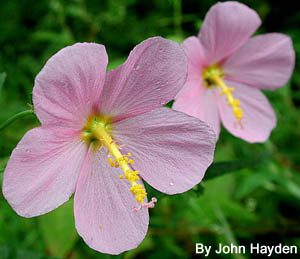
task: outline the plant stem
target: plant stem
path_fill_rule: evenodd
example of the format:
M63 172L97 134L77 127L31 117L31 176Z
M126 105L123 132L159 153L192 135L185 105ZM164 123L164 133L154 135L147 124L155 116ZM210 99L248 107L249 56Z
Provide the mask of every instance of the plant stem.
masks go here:
M183 34L182 29L182 4L181 0L174 0L174 16L173 14L175 33L180 36L184 35Z
M0 131L1 131L7 127L11 124L16 120L17 120L17 119L30 114L32 114L35 112L31 109L27 110L20 112L16 114L0 125Z
M227 220L219 206L216 203L215 205L214 203L213 208L217 217L219 221L222 226L224 233L224 237L229 246L231 244L237 246L237 241L231 228ZM246 258L245 257L241 255L237 254L235 254L234 253L233 258L242 259Z

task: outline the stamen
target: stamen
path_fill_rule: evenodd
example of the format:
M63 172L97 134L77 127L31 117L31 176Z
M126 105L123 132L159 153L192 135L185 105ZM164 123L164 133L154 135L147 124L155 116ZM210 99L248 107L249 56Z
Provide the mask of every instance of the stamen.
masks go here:
M223 94L227 97L226 98L228 105L232 107L232 110L235 117L237 118L237 119L239 123L243 117L243 111L241 107L240 106L240 102L239 100L234 98L232 93L234 90L234 88L232 87L228 87L222 79L223 78L221 78L217 76L212 76L211 79L214 83L222 89L221 94Z
M108 161L111 167L113 167L118 168L119 166L119 164L111 158L109 157L108 156Z
M228 105L231 106L234 115L237 119L240 124L242 117L243 119L243 111L240 105L240 101L237 99L235 99L232 93L234 92L234 88L232 87L228 87L225 83L223 79L223 73L221 67L217 65L214 65L209 67L204 70L203 75L204 80L207 87L214 85L221 88L221 95L225 94Z
M153 197L150 202L142 204L137 208L133 208L132 212L133 210L133 212L137 212L143 208L154 208L156 201L157 203L157 198Z
M139 203L141 208L153 208L156 201L153 197L150 203L143 203L147 195L146 191L143 185L138 183L140 179L139 172L132 169L131 167L134 163L133 159L131 159L132 155L131 153L123 154L120 152L120 148L112 138L110 135L105 123L98 117L94 117L88 121L87 126L83 129L82 138L86 142L90 143L96 139L101 144L107 148L108 152L108 156L107 160L111 167L117 168L120 167L124 173L124 175L119 175L119 179L127 179L131 185L130 189L129 189Z

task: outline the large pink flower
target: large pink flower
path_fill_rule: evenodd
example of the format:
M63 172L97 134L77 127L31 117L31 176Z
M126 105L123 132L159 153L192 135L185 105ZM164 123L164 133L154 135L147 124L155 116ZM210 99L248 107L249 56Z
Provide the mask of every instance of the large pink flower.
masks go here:
M207 13L198 37L189 37L184 41L183 46L188 57L189 66L187 82L176 98L173 108L199 118L203 120L213 127L218 136L220 129L220 120L232 134L249 142L264 142L269 136L276 123L276 117L272 108L265 96L261 93L260 89L269 89L273 90L286 84L293 72L295 56L290 38L282 34L276 33L271 33L250 38L259 26L261 22L256 12L244 5L236 2L226 2L214 5Z
M106 74L107 56L104 46L92 43L83 43L64 48L51 58L36 78L33 94L33 101L36 114L43 125L28 132L14 150L4 173L3 194L16 212L25 217L32 217L46 213L65 203L75 191L74 206L76 228L87 244L96 250L107 253L117 254L135 247L142 241L147 231L148 223L148 207L154 207L155 198L148 202L141 178L160 191L170 194L185 192L200 182L207 168L212 162L215 143L215 134L206 124L197 119L176 111L160 107L173 99L185 82L187 73L187 61L183 50L178 44L156 37L145 41L136 47L122 66Z

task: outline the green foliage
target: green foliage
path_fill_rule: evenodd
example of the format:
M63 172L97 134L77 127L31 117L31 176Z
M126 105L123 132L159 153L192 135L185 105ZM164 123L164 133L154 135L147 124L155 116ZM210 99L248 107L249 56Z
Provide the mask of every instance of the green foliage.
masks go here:
M2 88L6 78L6 74L7 73L3 72L1 73L0 74L0 97L1 95Z
M76 232L74 227L73 206L73 202L69 201L61 207L45 215L41 216L38 220L40 229L46 245L50 253L60 257L66 256L68 252L72 249L76 242L78 238L77 232Z
M277 115L277 126L268 142L264 144L249 144L232 136L223 129L217 146L214 163L207 172L203 182L187 193L171 196L162 194L147 186L148 195L158 197L157 207L150 211L151 217L148 235L137 249L127 252L116 258L190 258L195 256L195 242L201 242L215 246L218 242L227 243L247 244L254 242L269 243L270 241L297 245L300 249L300 175L300 155L299 151L300 135L300 71L297 61L294 75L288 85L276 91L266 93ZM35 77L49 57L63 47L77 42L92 41L105 44L109 55L109 69L113 69L123 62L134 45L151 36L158 35L180 42L186 37L197 34L206 12L217 1L209 0L196 1L162 0L141 1L135 0L72 0L68 1L56 0L25 1L12 0L1 2L0 15L0 125L13 115L28 109ZM100 254L89 248L76 233L72 211L72 201L46 215L37 218L25 219L16 215L0 192L0 258L109 258L114 256ZM292 2L267 0L257 1L245 0L244 3L257 10L263 21L260 33L277 31L288 34L292 37L297 56L300 56L300 34L299 27L300 13ZM23 135L30 129L40 124L34 116L27 116L15 121L0 132L0 183L2 183L3 171L11 152Z

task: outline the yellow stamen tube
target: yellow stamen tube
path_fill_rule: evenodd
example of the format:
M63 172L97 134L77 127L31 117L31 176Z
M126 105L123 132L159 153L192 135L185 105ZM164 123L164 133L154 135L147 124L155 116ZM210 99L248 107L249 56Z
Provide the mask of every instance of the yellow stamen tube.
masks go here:
M95 124L91 127L91 131L94 137L102 143L108 150L110 154L115 160L114 162L112 158L108 158L108 161L112 167L120 167L124 173L124 176L121 174L120 179L126 178L130 182L131 186L130 190L135 197L136 200L142 205L147 194L142 184L138 184L137 182L141 178L138 176L139 172L132 170L129 165L133 164L133 160L128 158L132 154L123 155L120 151L117 145L113 140L103 125L104 124Z
M209 78L215 84L220 87L222 91L221 94L225 94L228 103L232 108L232 110L234 115L237 119L240 122L243 117L243 111L241 107L240 106L240 101L234 98L232 93L234 90L234 88L228 87L225 83L222 78L216 75L213 76Z
M205 83L207 87L215 86L221 88L221 94L225 94L227 102L229 106L231 106L234 115L237 119L239 123L243 117L243 111L240 105L240 101L239 100L234 98L232 92L234 92L234 88L232 87L228 87L224 81L223 78L224 75L222 69L219 65L212 65L204 70L203 73L204 83Z

